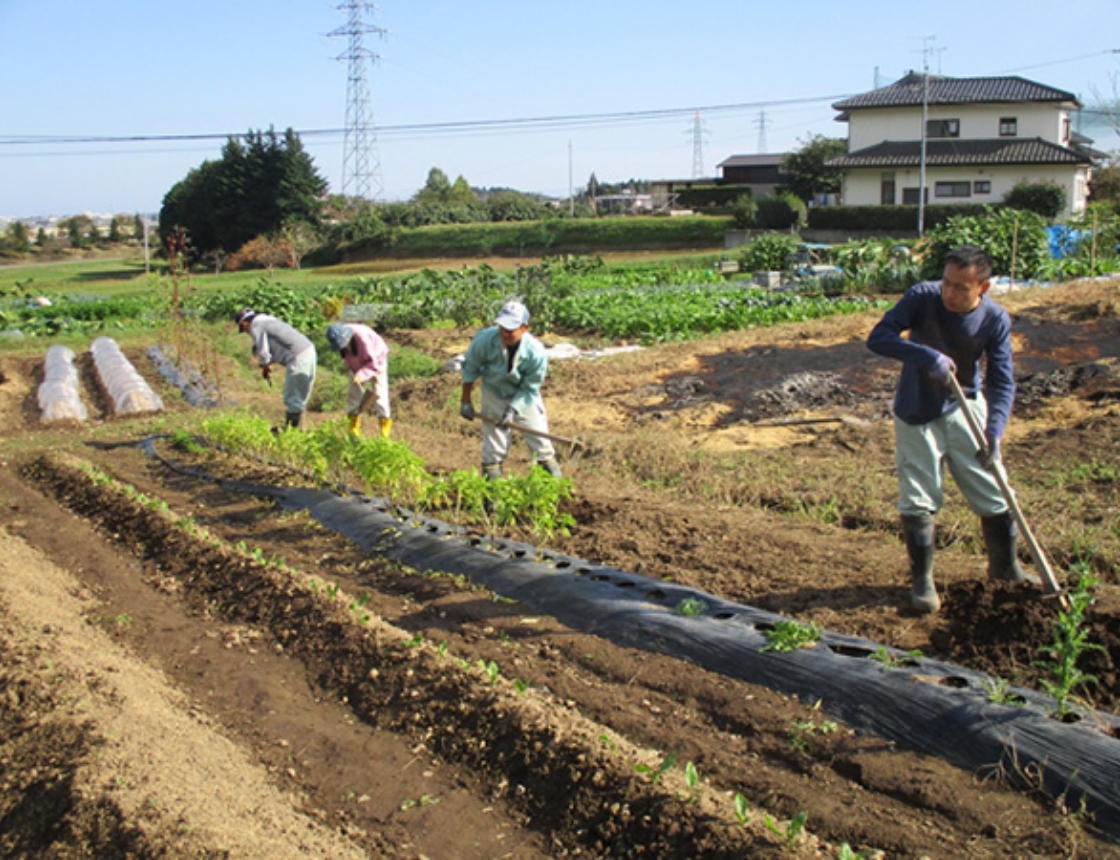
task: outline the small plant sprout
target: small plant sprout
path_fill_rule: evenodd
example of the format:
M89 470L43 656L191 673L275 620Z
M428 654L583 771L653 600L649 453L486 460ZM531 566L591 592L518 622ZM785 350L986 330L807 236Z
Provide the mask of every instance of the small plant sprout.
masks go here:
M1001 677L996 677L982 682L982 686L989 701L996 704L1002 704L1023 707L1026 703L1024 698L1013 691L1011 684L1008 680Z
M617 749L617 746L613 740L605 733L601 733L599 737L604 746L613 751Z
M849 844L845 842L840 847L838 855L838 860L865 860L871 855L871 849L864 849L858 852L851 848Z
M685 778L689 791L688 802L694 802L699 796L702 790L699 773L694 763L690 761L685 764Z
M530 681L518 679L514 679L513 685L518 695L523 695L530 687Z
M904 665L915 663L923 657L923 655L920 649L913 649L901 656L894 653L885 646L880 645L877 650L869 655L869 659L881 663L884 669L893 669L898 668Z
M326 594L329 599L334 600L337 596L340 590L340 586L336 583L332 583L326 587Z
M490 684L494 684L499 674L499 668L495 661L478 660L478 664L484 671Z
M669 752L656 768L650 766L643 763L635 765L635 772L641 774L648 774L651 784L656 785L660 780L664 773L674 766L677 758L677 752Z
M438 645L437 652L440 659L443 659L446 655L448 647L448 640L444 640Z
M803 811L798 813L792 818L783 830L769 814L765 815L764 822L767 828L781 837L786 847L792 847L797 838L803 830L808 816L806 812Z
M809 719L808 720L794 721L791 725L790 740L792 747L805 752L809 749L808 737L816 734L825 735L835 733L839 728L838 724L831 720L825 720L818 724Z
M775 622L773 629L763 631L769 643L761 651L791 652L802 648L811 647L819 641L822 631L816 624L802 624L795 621L784 620Z
M747 826L752 818L747 800L742 793L736 792L733 798L733 802L735 818L741 826Z
M423 807L435 805L441 802L440 798L428 794L424 794L418 799L407 799L401 803L400 809L403 811L416 807Z
M708 609L708 604L704 601L698 598L692 597L686 597L679 602L673 609L674 614L690 617L700 615Z
M422 632L417 632L413 637L405 642L405 646L409 648L417 648L425 642L425 638Z

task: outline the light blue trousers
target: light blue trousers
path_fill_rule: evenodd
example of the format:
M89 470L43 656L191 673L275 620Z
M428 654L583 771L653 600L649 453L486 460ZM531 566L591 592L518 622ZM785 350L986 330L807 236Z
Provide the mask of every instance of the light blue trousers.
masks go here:
M1004 513L1009 509L995 477L976 460L978 447L962 412L959 408L924 424L911 426L895 417L896 458L899 480L899 511L902 516L936 515L944 505L944 473L946 466L974 514L984 518ZM986 426L987 406L982 394L967 403L981 427Z
M482 465L502 464L508 456L512 436L516 431L502 428L484 419L482 423L482 434L483 438ZM538 396L524 413L518 416L518 423L540 432L549 433L549 425L543 402ZM501 419L513 399L503 397L484 384L480 401L482 414ZM541 437L527 434L516 434L521 436L534 455L537 462L554 459L556 455L551 442Z
M296 356L286 368L286 372L283 390L283 398L286 409L291 413L302 413L310 397L316 376L317 354L313 345Z

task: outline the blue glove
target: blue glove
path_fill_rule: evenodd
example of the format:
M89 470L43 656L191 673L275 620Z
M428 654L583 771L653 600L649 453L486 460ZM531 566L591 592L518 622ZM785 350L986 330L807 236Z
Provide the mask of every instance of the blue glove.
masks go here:
M466 402L461 402L459 411L462 418L473 421L476 415L473 405L471 401L464 401Z
M500 423L507 426L513 426L516 422L518 416L516 411L510 406L505 412Z
M985 432L985 447L977 452L976 457L979 463L985 468L993 471L996 465L1001 462L1000 444L999 439L996 435L990 432Z
M950 385L950 378L956 373L956 367L952 359L943 354L939 354L935 364L930 372L934 380L945 386Z

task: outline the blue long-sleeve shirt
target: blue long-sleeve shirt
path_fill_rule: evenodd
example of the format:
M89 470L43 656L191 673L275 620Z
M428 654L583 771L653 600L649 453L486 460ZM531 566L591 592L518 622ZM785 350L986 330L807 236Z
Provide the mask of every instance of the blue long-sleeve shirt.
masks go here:
M495 326L480 330L471 341L462 364L462 379L464 383L472 383L481 377L484 386L489 387L503 397L511 398L511 407L520 414L524 414L526 410L540 395L540 388L547 374L548 356L542 343L526 331L522 336L511 367L508 353L500 338L499 328Z
M929 281L912 286L873 329L867 340L867 346L875 353L902 361L903 365L894 402L894 412L900 420L912 425L926 423L958 407L951 390L937 382L931 374L939 353L947 355L955 362L957 380L967 395L972 395L982 387L988 405L987 434L1001 438L1008 423L1015 394L1013 371L1010 317L1006 310L984 294L978 307L965 315L948 311L941 298L941 281ZM986 357L986 371L981 376L980 359ZM909 332L908 340L902 333Z

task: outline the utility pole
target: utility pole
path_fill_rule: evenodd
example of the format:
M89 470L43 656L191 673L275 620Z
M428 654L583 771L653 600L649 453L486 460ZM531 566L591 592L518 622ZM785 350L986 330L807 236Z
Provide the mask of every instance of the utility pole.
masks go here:
M572 145L569 139L568 146L568 178L569 204L570 216L574 217L574 192L572 166Z
M929 87L929 67L928 58L930 49L929 44L935 37L931 36L924 39L926 43L923 50L922 101L920 138L918 220L917 228L919 237L924 236L924 221L926 186L927 130Z
M347 13L347 24L331 32L330 37L347 37L347 51L335 59L348 61L347 103L344 142L342 192L344 196L373 201L380 199L383 195L380 161L377 149L377 138L368 80L367 66L378 61L380 56L364 46L363 38L368 32L383 37L388 31L365 21L366 11L377 9L374 4L365 0L348 0L337 8Z

